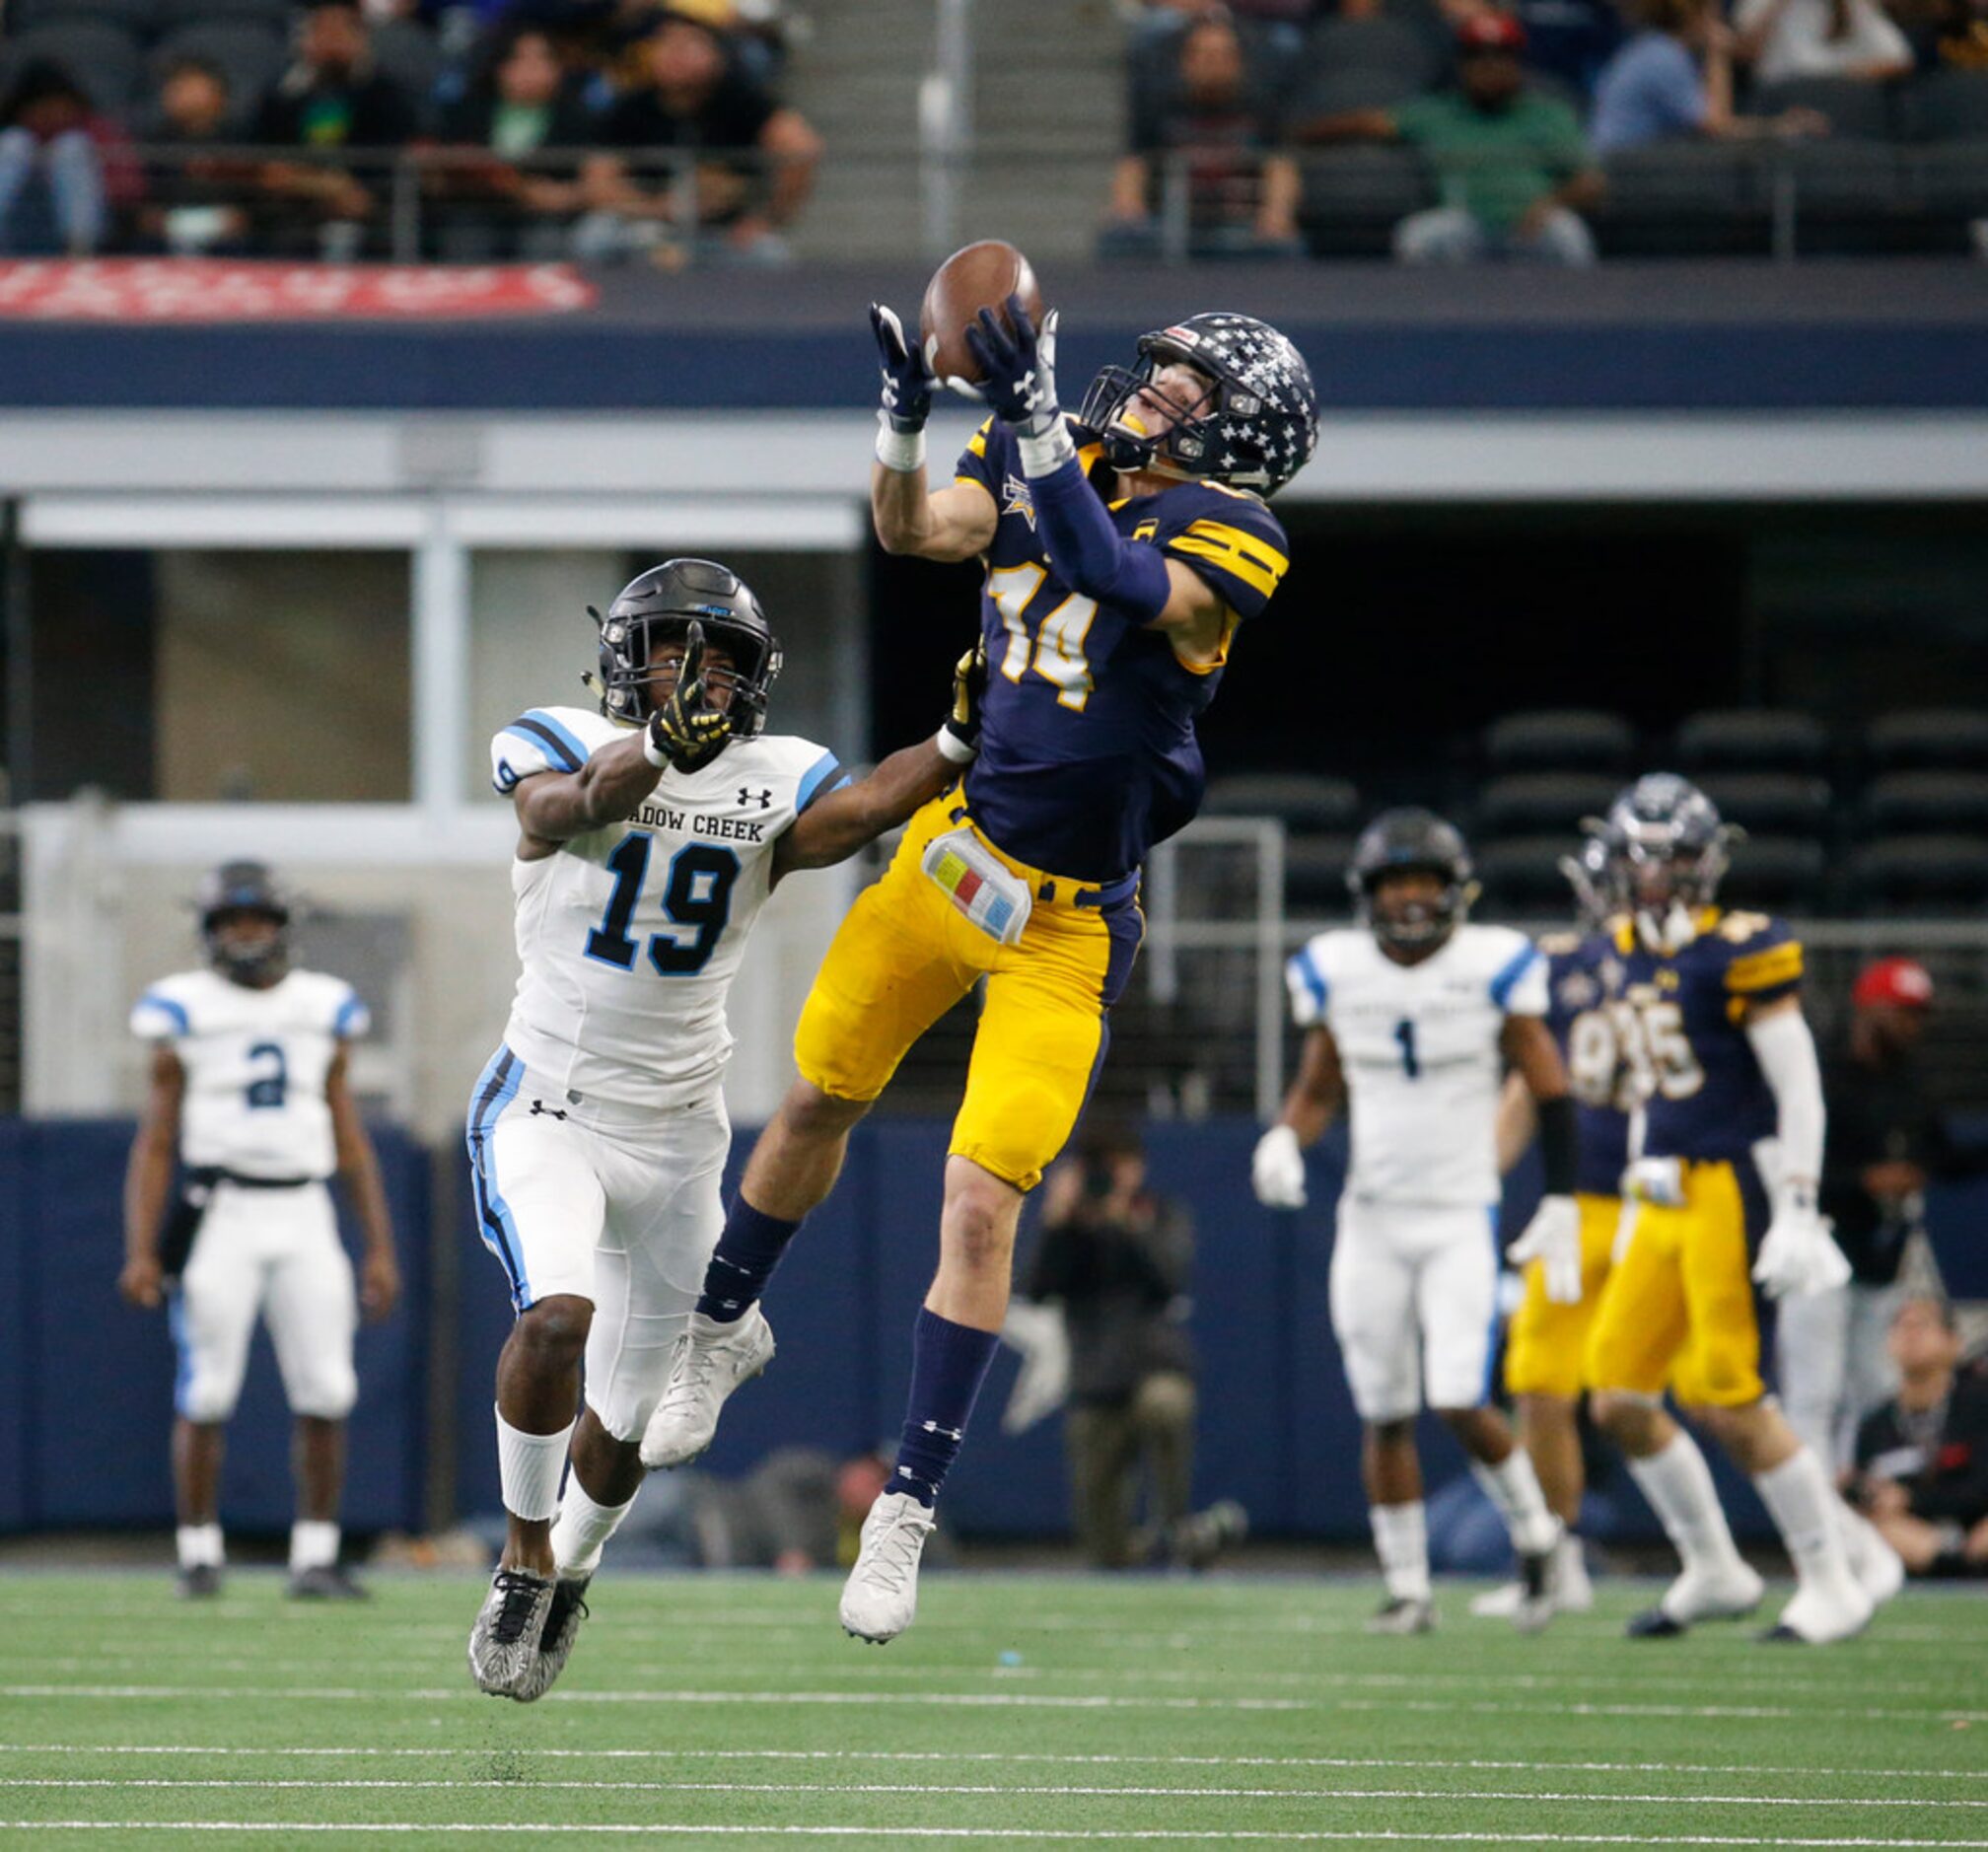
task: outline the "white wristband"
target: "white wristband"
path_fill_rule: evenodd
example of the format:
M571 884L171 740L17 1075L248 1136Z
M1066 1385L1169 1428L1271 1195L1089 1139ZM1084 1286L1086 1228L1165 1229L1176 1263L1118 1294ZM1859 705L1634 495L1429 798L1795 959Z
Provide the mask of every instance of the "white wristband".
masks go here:
M971 762L977 755L977 748L960 739L949 729L943 726L935 736L934 743L942 756L952 763L961 765Z
M1076 457L1076 449L1066 422L1059 414L1050 429L1039 435L1017 434L1017 444L1026 477L1033 481L1053 474L1067 462Z
M927 460L926 437L923 428L909 433L899 432L892 427L888 413L880 411L876 453L878 463L887 469L900 473L912 473L924 468Z
M652 731L645 724L642 734L642 749L645 759L653 766L660 770L669 768L671 762L667 754L658 748Z

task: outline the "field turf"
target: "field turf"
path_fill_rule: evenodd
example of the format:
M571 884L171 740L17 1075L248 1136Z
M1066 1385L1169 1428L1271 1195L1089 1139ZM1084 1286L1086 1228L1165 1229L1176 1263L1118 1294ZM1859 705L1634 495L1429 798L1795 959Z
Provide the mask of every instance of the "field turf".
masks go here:
M1758 1646L1731 1625L1664 1644L1624 1641L1620 1623L1652 1587L1606 1585L1598 1609L1530 1640L1465 1614L1465 1588L1442 1589L1443 1629L1428 1638L1373 1640L1360 1631L1376 1591L1348 1580L1101 1580L1005 1575L927 1577L918 1626L887 1649L857 1645L836 1627L834 1580L616 1577L608 1572L563 1684L532 1709L478 1696L467 1679L463 1647L481 1585L462 1578L380 1579L363 1608L287 1604L273 1575L237 1573L217 1603L180 1603L163 1576L16 1574L0 1579L0 1840L38 1848L455 1846L475 1835L517 1844L977 1846L1087 1843L1988 1848L1988 1601L1976 1593L1908 1593L1860 1641L1828 1650Z

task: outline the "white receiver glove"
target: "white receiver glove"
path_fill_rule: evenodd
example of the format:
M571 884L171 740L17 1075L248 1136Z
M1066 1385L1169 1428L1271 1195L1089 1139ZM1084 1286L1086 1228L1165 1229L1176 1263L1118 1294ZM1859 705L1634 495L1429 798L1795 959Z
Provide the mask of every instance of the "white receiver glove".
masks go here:
M1851 1277L1851 1266L1831 1236L1831 1224L1817 1212L1811 1193L1804 1186L1777 1192L1770 1226L1762 1240L1752 1277L1774 1299L1810 1295L1844 1285Z
M1021 1434L1063 1404L1069 1387L1071 1352L1066 1322L1060 1305L1016 1299L1011 1301L1000 1335L1003 1342L1019 1352L1023 1360L1000 1422L1002 1433Z
M1286 1209L1302 1209L1308 1201L1305 1160L1294 1128L1280 1124L1269 1129L1260 1138L1252 1155L1251 1181L1257 1200L1266 1207Z
M1521 1237L1509 1247L1507 1259L1520 1266L1539 1261L1547 1299L1555 1304L1576 1305L1583 1297L1582 1263L1579 1209L1573 1197L1562 1194L1545 1195Z

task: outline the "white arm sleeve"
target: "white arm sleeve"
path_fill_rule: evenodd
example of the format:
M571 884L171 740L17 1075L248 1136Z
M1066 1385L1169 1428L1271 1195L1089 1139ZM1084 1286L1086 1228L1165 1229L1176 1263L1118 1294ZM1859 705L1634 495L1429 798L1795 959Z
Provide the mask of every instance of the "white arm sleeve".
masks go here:
M1817 1055L1810 1029L1799 1010L1782 1010L1748 1026L1747 1035L1777 1104L1782 1181L1806 1183L1812 1189L1819 1179L1825 1134L1825 1109Z

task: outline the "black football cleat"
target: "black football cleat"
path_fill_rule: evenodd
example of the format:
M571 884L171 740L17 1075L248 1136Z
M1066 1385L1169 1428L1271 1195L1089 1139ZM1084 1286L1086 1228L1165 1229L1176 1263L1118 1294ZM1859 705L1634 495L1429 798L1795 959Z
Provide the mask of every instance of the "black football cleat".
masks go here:
M293 1572L287 1582L286 1595L292 1600L315 1601L350 1601L371 1599L371 1591L358 1582L347 1570L337 1565L321 1565Z
M178 1594L183 1599L195 1600L216 1598L222 1590L222 1572L218 1566L210 1564L199 1564L179 1569L177 1580Z

